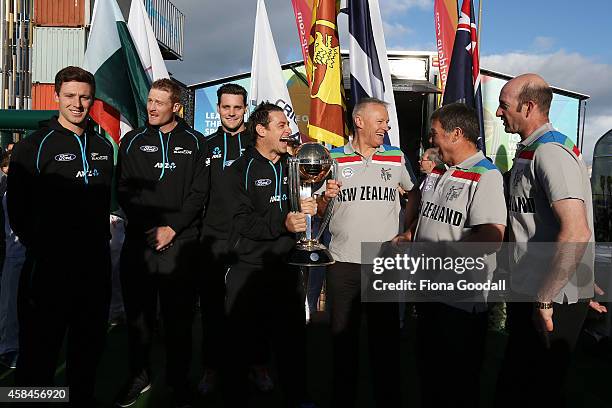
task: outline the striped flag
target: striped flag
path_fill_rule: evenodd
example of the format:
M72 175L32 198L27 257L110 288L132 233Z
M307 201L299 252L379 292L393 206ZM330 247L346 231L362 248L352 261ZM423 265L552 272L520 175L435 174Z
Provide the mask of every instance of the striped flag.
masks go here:
M265 5L264 0L258 0L255 27L251 74L251 87L249 95L252 107L255 107L263 102L267 102L275 104L283 109L289 121L293 138L299 138L299 129L297 124L296 117L283 74L274 42Z
M334 146L341 146L346 143L345 134L346 134L344 94L344 88L342 82L342 71L337 23L337 15L339 7L339 0L315 0L313 7L313 24L310 32L307 70L310 81L310 109L308 129L310 138L315 139Z
M99 124L118 142L120 137L118 130L121 118L131 127L136 129L147 121L146 102L150 84L149 79L143 68L138 52L118 6L116 0L98 0L95 4L90 34L84 59L83 67L94 75L96 83L96 102L90 114L95 121Z
M162 78L170 78L150 21L143 2L134 0L131 3L127 26L138 52L143 67L151 83Z
M349 20L349 46L351 82L351 93L353 104L358 103L363 97L373 97L387 102L391 129L385 137L385 143L396 146L400 145L398 122L385 41L379 5L378 0L349 0L348 8Z
M443 101L444 105L455 102L461 102L475 109L478 117L480 128L480 135L478 139L478 148L486 154L484 129L483 112L477 33L477 29L472 1L464 0L462 6L459 18L451 62Z

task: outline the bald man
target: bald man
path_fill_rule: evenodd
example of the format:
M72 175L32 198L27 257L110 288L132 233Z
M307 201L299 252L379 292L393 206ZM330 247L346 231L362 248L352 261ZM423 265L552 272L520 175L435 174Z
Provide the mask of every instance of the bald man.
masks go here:
M502 119L506 132L519 134L520 138L507 187L508 195L509 237L512 244L510 262L512 298L508 305L507 328L509 335L505 359L499 379L496 406L545 406L559 407L565 405L563 393L567 369L588 309L588 299L593 296L593 220L590 182L586 168L578 149L568 137L555 130L549 120L549 110L553 95L550 86L537 74L524 74L510 81L502 88L496 115ZM545 250L542 243L548 243Z

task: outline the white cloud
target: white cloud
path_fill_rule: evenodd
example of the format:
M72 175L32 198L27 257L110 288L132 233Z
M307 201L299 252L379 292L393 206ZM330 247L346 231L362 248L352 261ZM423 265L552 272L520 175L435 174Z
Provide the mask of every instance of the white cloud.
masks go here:
M482 56L481 67L513 75L529 72L538 73L549 82L552 86L590 95L587 105L587 112L585 124L585 139L583 147L583 152L587 162L591 162L594 143L608 130L612 127L612 65L604 64L586 56L576 53L571 53L561 50L553 53L543 54L531 54L524 52L517 52L500 55Z
M555 42L555 38L543 36L539 36L535 38L533 42L533 46L536 51L545 51L550 50L553 46Z
M223 7L208 6L200 0L174 0L175 5L185 14L184 51L184 61L167 63L168 69L183 83L191 84L250 71L251 64L254 28L257 0L223 0ZM291 2L284 0L266 0L266 7L277 50L282 64L301 59L297 30Z
M409 35L415 31L413 29L400 23L392 23L383 21L383 28L386 39L395 38L399 37L401 39L405 39Z
M433 0L381 0L379 1L382 14L386 14L399 12L403 12L412 8L418 8L424 10L433 9Z

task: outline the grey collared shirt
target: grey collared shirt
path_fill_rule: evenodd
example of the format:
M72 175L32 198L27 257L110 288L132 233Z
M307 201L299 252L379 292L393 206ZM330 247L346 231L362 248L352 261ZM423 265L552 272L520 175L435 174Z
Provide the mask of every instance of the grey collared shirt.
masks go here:
M544 278L549 272L553 251L528 250L528 243L555 243L560 230L559 223L552 209L552 203L565 199L578 199L585 203L588 225L592 232L591 242L594 242L592 196L588 172L579 152L569 138L555 131L551 124L547 122L518 145L508 184L508 205L510 236L510 241L516 243L510 260L512 279L512 290L525 295L535 296ZM587 250L578 268L577 272L553 300L559 303L566 301L570 303L593 296L592 280L594 256L594 244Z

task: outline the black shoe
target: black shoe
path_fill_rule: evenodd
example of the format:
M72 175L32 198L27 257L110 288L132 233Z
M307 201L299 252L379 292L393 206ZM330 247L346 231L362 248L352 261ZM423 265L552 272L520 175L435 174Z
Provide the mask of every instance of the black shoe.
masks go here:
M116 401L115 406L124 408L133 405L138 399L140 395L146 392L151 388L151 384L147 372L143 371L141 374L133 378L124 386L119 395Z
M0 355L0 364L1 364L11 369L15 369L17 365L17 361L19 353L18 351L11 351Z

